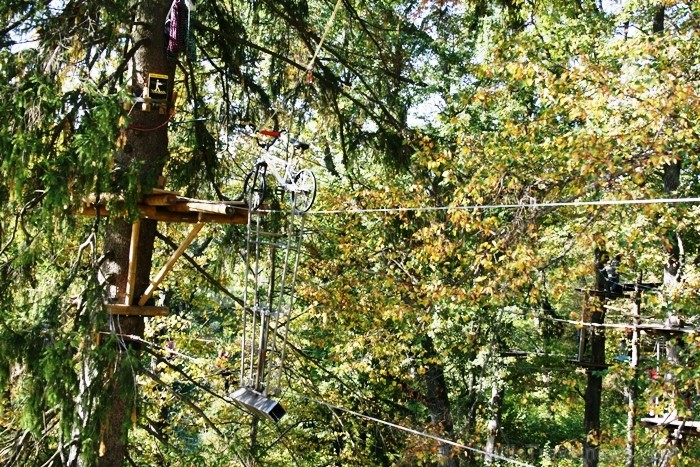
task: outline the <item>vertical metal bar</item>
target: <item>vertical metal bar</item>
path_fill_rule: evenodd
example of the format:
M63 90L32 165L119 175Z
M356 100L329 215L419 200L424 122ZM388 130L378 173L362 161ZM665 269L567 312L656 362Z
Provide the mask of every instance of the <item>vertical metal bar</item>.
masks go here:
M250 209L248 209L248 219L246 231L245 252L244 279L243 300L243 304L241 324L242 331L241 344L240 371L240 385L245 387L245 378L246 358L245 356L247 341L246 337L247 333L247 315L249 307L248 296L249 281L250 261L250 242L251 232L252 214Z
M277 371L277 381L275 387L276 390L281 387L281 381L286 353L286 346L288 331L290 325L289 316L291 316L291 312L294 300L294 288L297 275L299 259L300 255L301 241L303 237L305 218L305 213L296 213L292 206L292 214L293 218L298 215L301 219L299 227L296 234L296 256L294 262L292 277L289 295L289 310L283 332L281 349L280 362Z
M254 364L255 357L258 356L256 350L256 336L255 332L257 321L257 315L260 309L260 299L259 295L260 279L260 216L256 216L255 229L254 255L253 284L254 288L253 293L253 303L252 314L251 333L249 374L252 384L255 373L254 370L255 365Z

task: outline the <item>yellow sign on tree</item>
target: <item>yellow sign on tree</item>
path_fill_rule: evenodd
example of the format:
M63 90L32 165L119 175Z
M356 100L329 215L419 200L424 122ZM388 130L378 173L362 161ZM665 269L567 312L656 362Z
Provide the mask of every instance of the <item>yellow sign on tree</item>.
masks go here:
M168 76L161 74L149 73L148 78L148 85L149 97L153 100L167 100L168 90Z

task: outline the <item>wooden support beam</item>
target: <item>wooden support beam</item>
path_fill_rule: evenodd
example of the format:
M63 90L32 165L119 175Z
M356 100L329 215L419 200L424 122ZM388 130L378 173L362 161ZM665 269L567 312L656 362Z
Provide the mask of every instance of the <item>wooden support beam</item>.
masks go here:
M232 214L219 214L196 212L177 212L167 209L173 206L160 207L144 205L139 205L139 208L145 218L163 222L197 223L202 222L221 224L246 224L248 218L246 209L235 209ZM93 217L97 215L99 209L100 216L108 216L109 214L105 206L96 207L92 205L87 206L83 206L79 213L81 215Z
M85 205L80 208L79 214L85 216L96 217L98 214L103 217L109 215L105 206L101 206L97 207L93 205Z
M127 275L126 294L125 305L131 305L133 302L135 291L136 272L137 268L138 247L141 219L137 219L132 226L129 254L128 274Z
M164 206L171 205L176 203L178 199L178 195L171 193L152 193L144 196L143 203L150 206Z
M187 212L204 213L230 215L233 214L239 209L237 207L223 203L216 203L196 201L187 200L178 202L167 207L167 210L177 212Z
M139 306L115 304L105 304L105 307L110 314L117 315L144 316L169 316L169 307L149 306Z
M156 275L138 302L139 306L144 306L152 295L156 287L160 284L167 273L170 272L179 258L185 251L198 234L203 227L205 223L204 221L199 221L193 228L188 236Z
M194 223L203 222L221 224L246 224L248 219L247 211L243 210L238 210L232 215L213 214L190 212L174 212L160 208L157 212L144 216L150 219L163 222L171 222Z

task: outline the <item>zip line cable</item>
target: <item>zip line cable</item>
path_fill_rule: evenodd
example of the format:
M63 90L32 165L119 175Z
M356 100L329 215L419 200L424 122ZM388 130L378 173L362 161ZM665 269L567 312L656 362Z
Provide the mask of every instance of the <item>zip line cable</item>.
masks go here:
M526 463L494 453L489 453L483 450L449 440L387 421L364 414L319 400L302 394L296 393L300 397L335 410L339 410L363 419L388 426L400 430L419 436L427 438L462 449L467 450L490 457L508 462L515 465L530 467L535 467L531 464Z
M306 213L308 215L341 214L382 213L415 212L444 211L453 210L457 211L480 210L507 209L537 208L546 207L579 207L602 206L620 206L666 204L685 204L700 203L700 197L690 197L686 198L663 198L641 199L617 200L575 201L516 203L462 205L452 206L437 206L382 208L331 209L327 210L313 210ZM269 210L261 210L261 212L274 212Z

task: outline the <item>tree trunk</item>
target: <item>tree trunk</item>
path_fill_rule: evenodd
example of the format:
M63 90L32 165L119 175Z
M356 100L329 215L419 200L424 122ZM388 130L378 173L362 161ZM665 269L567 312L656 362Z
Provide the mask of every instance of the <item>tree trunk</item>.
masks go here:
M168 142L167 127L168 109L162 105L162 112L153 106L149 111L136 104L131 113L132 120L123 152L115 161L115 173L126 173L135 169L140 175L139 184L143 188L153 187L161 174L168 152ZM118 346L115 360L110 366L111 370L104 369L103 377L111 379L108 398L109 404L101 421L99 466L124 466L128 445L128 429L132 414L136 410L135 403L136 390L133 369L124 364L125 352L129 344ZM155 221L140 220L135 288L131 303L126 303L127 275L129 264L129 248L133 225L124 220L112 219L106 234L105 247L108 257L103 269L109 285L108 298L109 302L133 305L148 286L156 227ZM172 87L175 66L166 59L164 29L165 19L171 4L170 0L148 0L138 3L137 26L133 35L133 44L145 40L144 44L135 54L132 63L132 87L136 96L143 96L143 89L148 87L148 73L167 75ZM144 321L142 317L112 315L110 330L117 334L143 336ZM168 89L167 95L169 100L172 89Z
M425 402L427 407L433 424L441 429L440 436L451 437L453 433L453 423L450 406L448 390L443 367L439 363L434 363L439 357L436 352L432 338L425 336L422 340L422 344L425 359L431 363L426 364L427 370L424 376L426 384L426 391ZM452 450L450 444L440 443L438 464L445 467L455 467L459 464L457 460L452 454Z
M628 405L627 424L626 447L626 467L634 467L635 463L636 442L634 432L636 424L636 401L638 380L639 346L639 332L637 327L640 323L641 307L641 285L642 275L640 271L638 275L635 289L633 315L633 325L630 345L631 349L630 361L631 375L631 380L625 389Z
M491 465L494 461L493 455L495 452L497 437L500 430L502 401L504 395L504 391L496 377L492 385L491 398L489 402L489 409L491 413L491 418L488 423L487 428L487 439L485 449L486 453L484 457L484 465Z
M590 366L587 370L587 385L585 395L584 431L586 434L583 445L583 465L587 467L597 466L599 459L600 427L600 413L602 393L602 372L605 362L605 336L602 328L591 328L590 339L590 347L591 351ZM595 254L596 294L591 297L593 303L591 317L591 323L602 324L604 320L604 297L602 293L605 289L605 278L601 272L605 265L602 258L606 255L600 249L596 249Z

